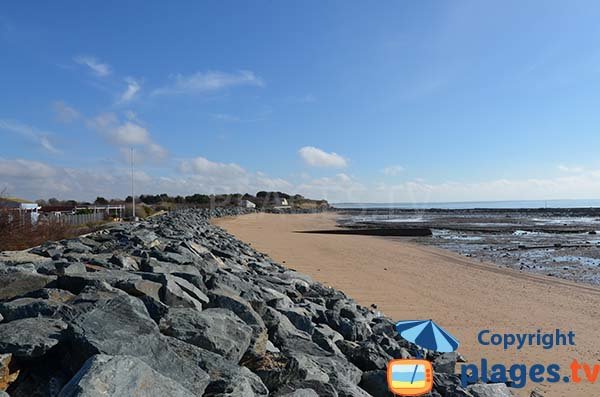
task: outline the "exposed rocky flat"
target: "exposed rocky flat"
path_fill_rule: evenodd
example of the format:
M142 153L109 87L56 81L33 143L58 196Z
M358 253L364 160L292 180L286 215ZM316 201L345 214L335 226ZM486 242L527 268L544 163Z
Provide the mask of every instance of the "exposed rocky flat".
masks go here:
M372 310L358 305L342 292L313 281L307 276L279 264L208 222L211 216L236 215L242 210L188 210L167 214L138 223L120 224L88 236L57 242L48 242L25 253L5 253L0 258L0 389L13 396L390 396L386 384L386 366L389 359L414 357L418 348L396 334L393 321ZM428 352L426 357L435 363L435 384L430 396L510 396L505 384L476 384L463 389L453 370L459 355Z

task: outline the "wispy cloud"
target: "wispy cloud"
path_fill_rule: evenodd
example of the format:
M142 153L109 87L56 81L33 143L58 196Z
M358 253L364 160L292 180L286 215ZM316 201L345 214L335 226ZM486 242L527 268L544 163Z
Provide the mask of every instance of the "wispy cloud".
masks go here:
M96 58L91 56L80 55L73 58L74 62L78 63L78 64L86 66L95 74L100 77L104 77L111 74L111 68L108 64L100 62Z
M240 86L253 86L260 87L264 86L263 80L251 71L244 70L234 73L230 73L219 71L198 72L191 75L187 75L178 74L173 76L170 83L163 87L153 91L153 95L179 94L207 93Z
M563 172L574 173L580 173L584 172L585 169L583 167L579 166L572 166L561 164L557 166L558 169Z
M21 159L17 159L11 160L0 158L0 176L7 178L7 177L22 178L46 178L54 176L56 173L54 168L46 164L36 161Z
M325 167L342 168L347 166L347 160L343 157L334 152L328 153L321 149L311 146L306 146L301 148L298 152L300 156L305 163L310 166L321 167Z
M120 95L119 103L124 103L129 102L134 99L137 94L141 89L141 84L136 80L130 77L124 79L127 84L127 89Z
M19 134L30 141L39 145L48 152L56 154L61 152L52 143L50 137L54 135L52 133L40 130L32 126L12 120L8 120L0 119L0 130L4 130Z
M404 170L404 167L403 167L399 165L392 165L387 167L386 167L381 170L382 173L388 176L397 176L401 174Z
M179 166L179 170L183 173L190 174L207 175L221 177L227 177L238 176L246 174L246 170L234 163L223 163L210 161L206 158L200 156L195 158L182 161Z
M80 117L80 115L78 111L72 107L71 107L62 101L54 101L53 104L53 110L55 111L56 117L60 122L66 123L70 123L74 121Z
M87 121L88 127L96 130L111 144L117 147L123 158L129 158L128 150L132 147L136 147L136 159L141 162L159 162L165 159L168 155L168 151L160 145L154 142L149 131L135 118L123 121L114 113L103 113Z

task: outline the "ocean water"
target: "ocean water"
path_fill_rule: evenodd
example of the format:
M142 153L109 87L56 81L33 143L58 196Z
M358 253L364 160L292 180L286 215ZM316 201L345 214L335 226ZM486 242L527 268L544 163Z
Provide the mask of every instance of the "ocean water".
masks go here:
M394 209L394 208L403 209L522 209L555 208L600 208L600 199L572 199L570 200L531 200L509 201L482 201L460 202L434 202L412 203L333 203L332 205L337 208L344 209L371 208Z

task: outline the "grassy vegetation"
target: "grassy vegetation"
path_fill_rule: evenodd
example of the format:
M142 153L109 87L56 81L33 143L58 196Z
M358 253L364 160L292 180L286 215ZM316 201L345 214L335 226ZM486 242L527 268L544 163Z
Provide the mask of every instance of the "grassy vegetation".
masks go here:
M33 247L41 244L49 240L59 240L74 237L100 229L104 223L97 223L75 226L65 224L61 222L53 221L46 221L33 225L28 222L23 223L10 219L8 210L0 210L0 251L11 250L21 250Z

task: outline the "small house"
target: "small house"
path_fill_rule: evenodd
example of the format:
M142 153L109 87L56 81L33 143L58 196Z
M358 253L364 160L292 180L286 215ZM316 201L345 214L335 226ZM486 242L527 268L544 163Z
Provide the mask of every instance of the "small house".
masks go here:
M18 216L18 220L19 219L24 222L27 221L31 222L33 224L37 223L39 216L39 210L42 208L36 203L21 199L17 198L0 198L0 210L6 210L11 212L10 216L14 219Z
M240 206L244 208L256 208L256 204L248 200L241 200L240 202Z

